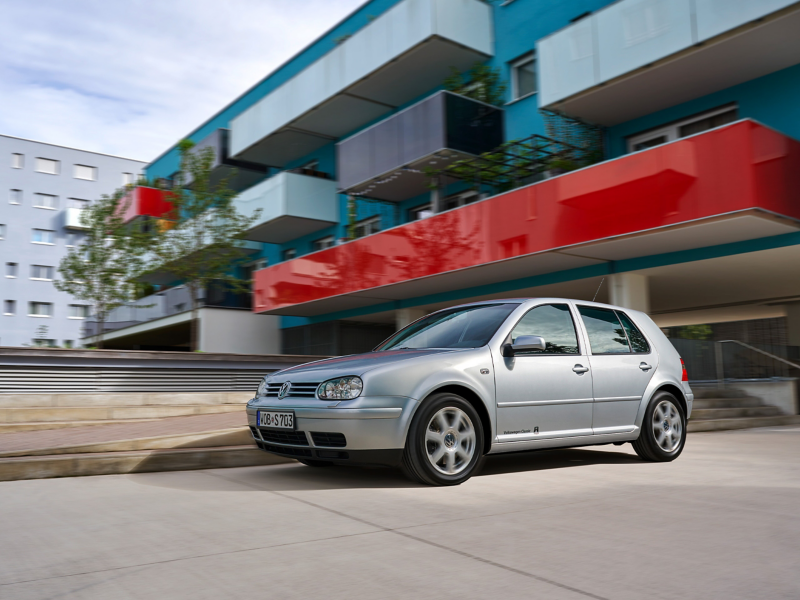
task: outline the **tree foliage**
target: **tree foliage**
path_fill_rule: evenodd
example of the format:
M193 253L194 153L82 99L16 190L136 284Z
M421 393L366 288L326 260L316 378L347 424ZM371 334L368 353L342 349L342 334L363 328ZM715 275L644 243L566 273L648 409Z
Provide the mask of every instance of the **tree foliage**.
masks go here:
M153 247L151 259L154 270L169 274L175 282L183 283L189 289L192 306L191 344L194 351L198 345L197 322L201 291L208 289L210 285L222 283L235 292L250 292L250 281L240 279L234 275L237 268L245 259L241 247L244 234L258 217L258 211L249 217L239 214L234 202L236 193L228 187L228 178L213 183L212 178L214 155L212 148L194 149L191 140L184 140L178 146L181 156L181 168L174 178L171 199L173 206L172 222L158 233L158 241Z
M58 271L62 278L54 282L56 288L71 295L77 299L90 303L97 321L97 346L101 348L104 325L109 312L115 308L135 299L135 287L131 282L144 268L144 254L150 240L149 234L126 226L122 218L128 203L133 200L127 189L120 189L111 196L105 195L81 211L80 224L85 229L83 237L77 246L69 250L59 265Z
M505 102L506 82L502 80L499 68L493 68L487 65L477 62L465 73L460 72L457 68L451 66L451 75L444 79L444 89L491 105L501 105Z

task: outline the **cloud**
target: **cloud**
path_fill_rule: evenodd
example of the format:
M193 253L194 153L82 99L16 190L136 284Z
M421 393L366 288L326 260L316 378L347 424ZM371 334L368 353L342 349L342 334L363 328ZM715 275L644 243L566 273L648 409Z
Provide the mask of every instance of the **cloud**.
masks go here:
M3 34L0 38L0 133L94 151L150 161L363 3L363 0L116 0L37 0L9 0L3 3Z

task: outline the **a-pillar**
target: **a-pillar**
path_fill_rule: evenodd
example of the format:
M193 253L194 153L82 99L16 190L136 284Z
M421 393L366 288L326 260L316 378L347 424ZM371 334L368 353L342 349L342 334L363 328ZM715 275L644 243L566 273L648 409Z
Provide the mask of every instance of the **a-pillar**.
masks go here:
M395 311L396 326L396 330L400 330L418 319L426 315L428 313L424 309L412 308L402 308Z
M610 303L622 307L649 313L650 307L648 276L636 273L618 273L611 275L609 284L610 290Z
M786 305L787 317L787 343L791 346L800 346L800 302L794 302Z

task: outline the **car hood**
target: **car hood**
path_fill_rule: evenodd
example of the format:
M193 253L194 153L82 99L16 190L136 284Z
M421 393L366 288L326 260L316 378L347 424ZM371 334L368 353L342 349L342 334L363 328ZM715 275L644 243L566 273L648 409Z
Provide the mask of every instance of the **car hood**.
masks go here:
M392 363L398 363L408 360L431 355L469 350L470 349L453 349L396 350L394 350L352 355L322 360L291 367L274 374L270 378L273 382L294 381L308 381L321 382L330 378L349 375L360 376L372 369Z

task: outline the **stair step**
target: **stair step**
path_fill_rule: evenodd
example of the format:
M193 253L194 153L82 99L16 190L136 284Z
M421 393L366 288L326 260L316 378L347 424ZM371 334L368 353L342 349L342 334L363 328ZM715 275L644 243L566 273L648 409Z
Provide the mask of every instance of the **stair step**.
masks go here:
M290 463L294 460L272 455L248 445L213 448L200 448L153 450L143 450L126 452L88 453L0 458L0 481L98 475L225 468Z
M731 408L738 407L756 407L765 405L761 399L753 397L741 397L739 398L711 398L695 399L693 403L693 409Z
M692 409L691 421L736 418L781 416L784 413L777 407L771 406L762 406L758 407L746 407L724 408L702 409Z
M244 406L236 404L221 404L219 405L192 405L112 406L37 407L0 408L0 423L38 423L52 421L60 422L69 421L125 420L130 419L153 419L157 418L243 411Z
M158 436L58 446L42 447L42 441L46 444L47 440L37 440L39 447L0 451L0 458L23 456L42 456L68 454L123 452L141 450L171 449L200 447L204 448L238 446L255 446L249 427L237 427L218 430L174 435Z
M717 431L726 430L778 426L800 424L800 416L796 415L783 415L771 417L756 417L706 420L694 421L694 418L688 422L687 429L688 432Z

